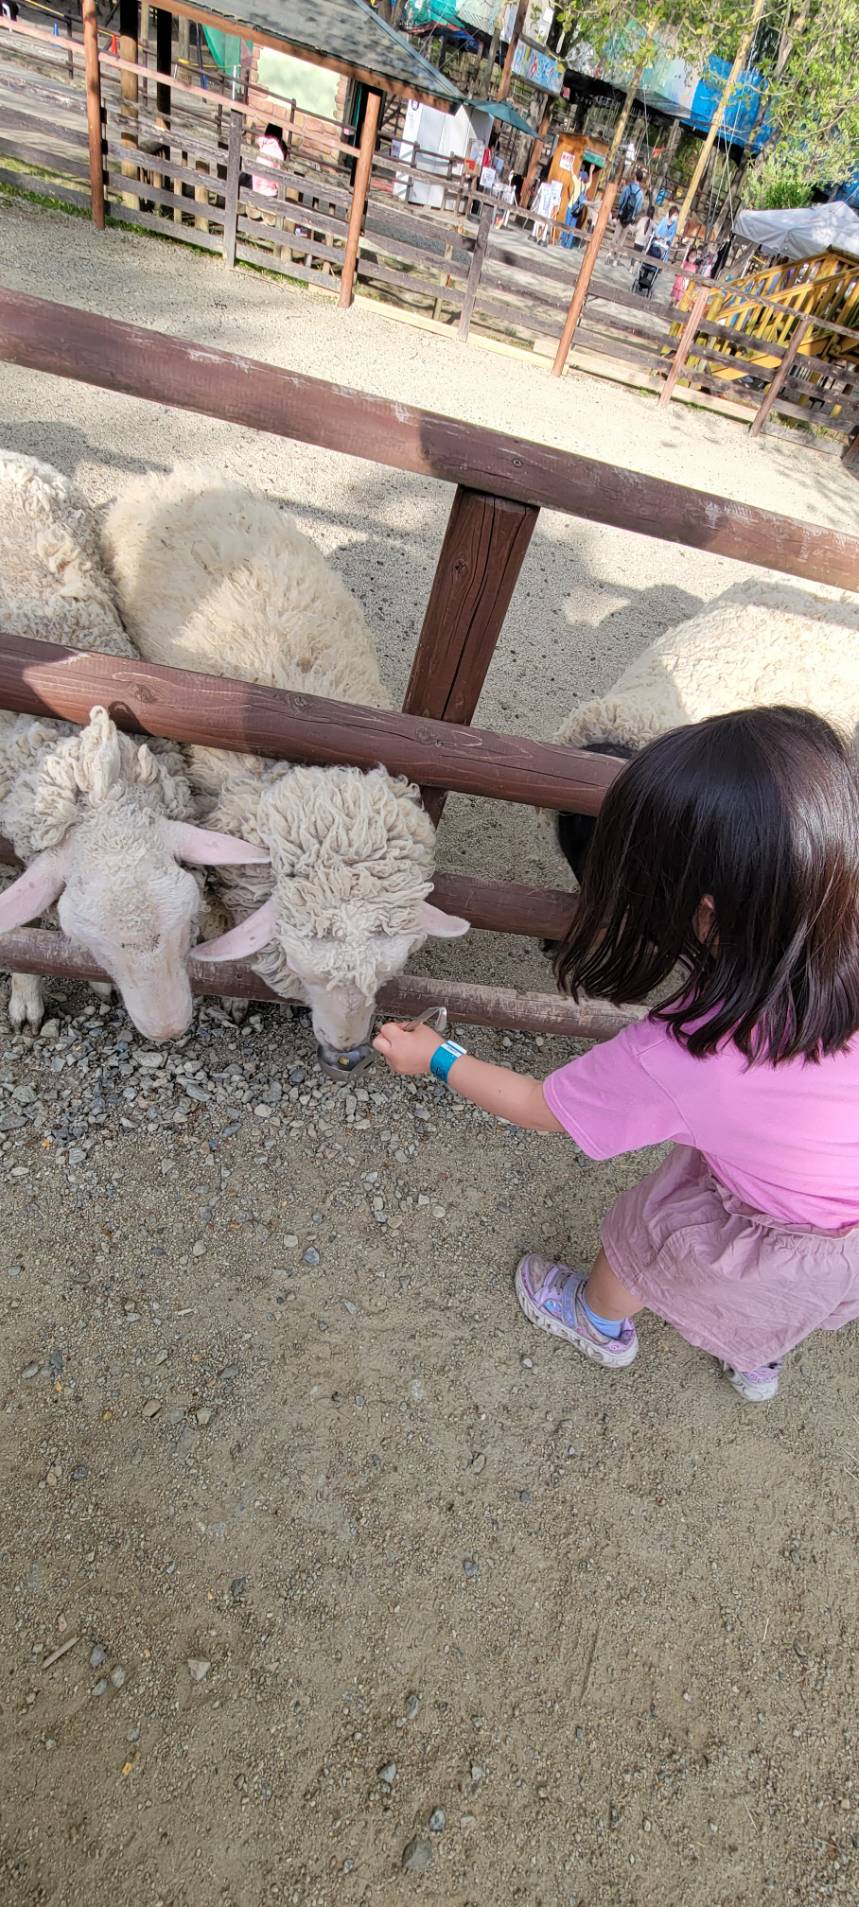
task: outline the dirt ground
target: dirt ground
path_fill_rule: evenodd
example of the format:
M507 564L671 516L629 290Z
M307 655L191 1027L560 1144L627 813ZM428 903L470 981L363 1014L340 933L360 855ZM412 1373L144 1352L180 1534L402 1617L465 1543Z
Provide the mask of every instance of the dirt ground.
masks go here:
M0 1022L0 1397L0 1899L5 1907L377 1907L667 1907L806 1907L859 1900L859 1779L856 1772L856 1333L817 1337L792 1360L776 1404L745 1410L706 1358L651 1319L630 1372L605 1374L525 1325L510 1290L517 1255L534 1244L586 1261L607 1202L653 1161L592 1166L564 1140L518 1135L427 1085L370 1074L354 1094L320 1080L304 1020L272 1007L237 1028L208 1006L185 1042L155 1056L114 1009L58 988L45 1038L14 1038ZM407 329L364 305L345 317L315 298L159 244L0 204L2 281L854 530L857 490L835 464L798 446L750 442L734 423L573 375L558 389L540 368ZM128 472L203 453L270 487L318 539L370 614L393 691L402 690L450 494L398 474L0 366L0 440L55 461L101 503ZM538 735L654 635L743 574L722 559L547 516L538 529L480 708L480 720ZM452 800L439 843L442 862L529 880L553 871L529 813ZM538 953L481 936L419 957L422 969L548 984ZM561 1043L474 1035L473 1048L541 1074L570 1055Z

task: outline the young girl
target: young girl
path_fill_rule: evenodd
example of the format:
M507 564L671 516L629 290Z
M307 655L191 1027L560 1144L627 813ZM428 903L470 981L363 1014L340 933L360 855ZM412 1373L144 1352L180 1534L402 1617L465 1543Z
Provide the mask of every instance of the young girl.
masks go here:
M807 711L767 707L715 717L660 738L630 762L609 790L596 826L574 923L556 958L559 981L576 998L581 990L616 1003L643 1003L681 970L682 980L648 1016L540 1082L476 1059L422 1027L386 1025L375 1044L396 1073L432 1073L473 1103L525 1128L569 1135L590 1158L601 1160L670 1140L674 1148L663 1165L616 1201L602 1223L602 1247L588 1276L536 1253L523 1258L516 1273L517 1298L528 1319L604 1366L621 1368L638 1354L635 1316L647 1307L721 1362L736 1391L749 1403L774 1397L784 1355L817 1328L836 1329L859 1316L859 782L847 748L825 721Z

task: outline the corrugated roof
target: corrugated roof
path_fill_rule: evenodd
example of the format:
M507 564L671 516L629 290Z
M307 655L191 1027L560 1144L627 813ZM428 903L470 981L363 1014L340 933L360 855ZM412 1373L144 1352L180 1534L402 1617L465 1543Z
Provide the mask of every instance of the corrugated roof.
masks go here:
M186 0L180 10L210 20L248 38L263 36L265 42L307 57L387 90L433 100L440 105L459 106L464 95L412 46L410 41L381 18L366 0L233 0L202 0L199 8Z

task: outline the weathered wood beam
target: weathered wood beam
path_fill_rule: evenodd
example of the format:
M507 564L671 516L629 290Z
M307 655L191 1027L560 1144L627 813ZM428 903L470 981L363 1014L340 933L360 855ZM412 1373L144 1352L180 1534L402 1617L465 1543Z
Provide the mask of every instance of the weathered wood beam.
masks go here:
M404 713L467 725L475 713L484 682L539 514L536 507L457 487L403 704ZM426 806L437 824L444 806L444 792L436 790L425 793Z
M640 1015L633 1009L627 1011L588 1001L578 1004L555 994L522 994L510 989L454 981L446 982L404 975L384 988L378 997L379 1016L410 1019L428 1007L445 1005L453 1022L555 1035L572 1040L608 1041ZM0 936L0 970L45 974L67 979L106 981L108 977L96 963L82 958L62 934L30 928ZM207 964L190 962L191 991L201 995L277 1002L280 998L248 967L240 963Z
M367 769L379 764L422 785L588 815L598 812L605 790L623 765L620 761L555 744L536 743L521 736L459 726L188 671L164 668L144 661L76 651L0 634L0 708L87 723L93 705L105 705L120 728L224 749L320 764L343 763Z
M522 502L851 589L859 588L859 539L599 461L339 387L274 366L18 292L0 289L0 358L19 365L210 416Z

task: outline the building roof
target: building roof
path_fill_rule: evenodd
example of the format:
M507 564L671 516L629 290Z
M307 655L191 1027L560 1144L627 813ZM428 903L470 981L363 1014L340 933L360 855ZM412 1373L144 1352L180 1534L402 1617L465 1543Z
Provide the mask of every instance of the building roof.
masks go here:
M488 100L466 100L466 105L473 110L488 114L495 119L510 126L516 131L527 134L532 140L538 137L533 125L507 100Z
M390 26L365 0L297 0L203 0L199 6L192 0L166 0L167 10L199 20L214 27L341 72L387 92L453 107L462 104L463 94L418 52L405 36Z

